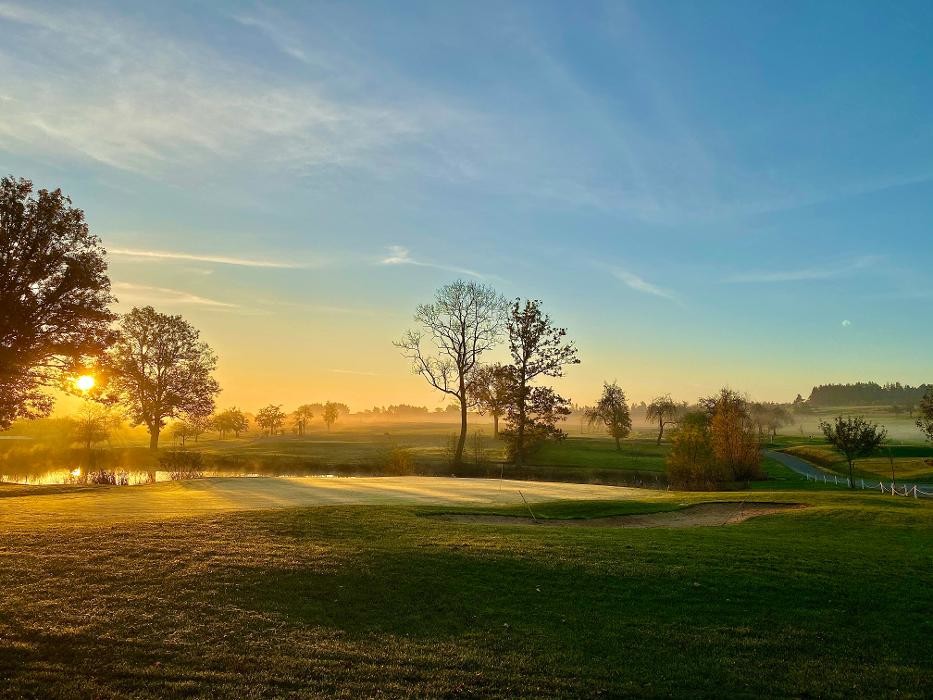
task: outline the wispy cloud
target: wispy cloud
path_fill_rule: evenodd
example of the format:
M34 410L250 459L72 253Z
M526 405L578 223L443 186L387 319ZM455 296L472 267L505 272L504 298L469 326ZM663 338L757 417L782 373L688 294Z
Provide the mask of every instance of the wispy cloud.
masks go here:
M226 256L205 255L180 252L163 251L117 248L107 249L110 255L144 260L198 262L237 266L264 268L286 268L299 269L309 267L305 264Z
M609 270L613 277L621 281L627 286L633 290L645 294L655 296L680 303L678 297L671 291L649 282L637 275L626 270L616 267L611 267Z
M181 290L123 282L115 282L112 286L114 292L122 303L143 303L150 304L161 303L204 306L230 309L238 308L238 305L219 301Z
M864 256L845 261L829 263L817 266L809 266L793 269L755 271L747 273L741 273L728 277L724 281L728 283L774 283L827 280L847 276L866 269L876 264L882 259L878 256Z
M367 376L381 376L379 373L368 371L334 368L330 368L329 371L336 374L354 375Z
M379 261L381 265L408 265L438 269L454 273L485 279L491 276L466 268L420 260L413 258L407 248L401 246L393 245L388 248L390 254Z

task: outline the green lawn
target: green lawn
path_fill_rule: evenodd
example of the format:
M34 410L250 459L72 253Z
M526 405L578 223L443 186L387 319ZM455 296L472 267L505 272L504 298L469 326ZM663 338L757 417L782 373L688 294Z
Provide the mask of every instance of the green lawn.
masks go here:
M921 443L893 445L883 448L871 458L859 458L855 463L855 473L858 478L889 481L891 477L891 456L894 462L894 471L896 478L933 482L933 446ZM784 451L824 468L833 473L848 475L848 465L843 455L823 441L821 442L785 447Z
M565 529L458 524L423 517L438 507L327 507L244 513L126 527L47 529L0 539L0 695L56 697L249 697L482 695L503 697L578 696L924 696L929 694L933 653L933 503L846 493L778 492L768 498L812 504L810 508L725 527L678 530ZM662 507L656 500L645 503L559 503L537 508L550 517L601 515ZM666 507L745 494L669 494Z

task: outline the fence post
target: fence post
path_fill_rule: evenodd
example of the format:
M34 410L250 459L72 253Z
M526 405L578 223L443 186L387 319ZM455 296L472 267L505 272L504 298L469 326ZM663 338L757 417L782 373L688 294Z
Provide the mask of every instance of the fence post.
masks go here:
M917 485L915 484L913 488L913 494L915 499L919 498L918 497L917 490Z

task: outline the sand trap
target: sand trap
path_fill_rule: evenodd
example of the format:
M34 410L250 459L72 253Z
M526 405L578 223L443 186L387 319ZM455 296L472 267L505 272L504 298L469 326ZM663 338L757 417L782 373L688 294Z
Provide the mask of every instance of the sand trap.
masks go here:
M679 528L719 526L736 524L755 517L807 507L803 504L789 503L747 502L710 502L690 505L674 511L645 514L637 514L585 519L540 519L536 521L530 517L454 513L434 515L429 517L454 522L505 525L524 525L556 527L609 528Z

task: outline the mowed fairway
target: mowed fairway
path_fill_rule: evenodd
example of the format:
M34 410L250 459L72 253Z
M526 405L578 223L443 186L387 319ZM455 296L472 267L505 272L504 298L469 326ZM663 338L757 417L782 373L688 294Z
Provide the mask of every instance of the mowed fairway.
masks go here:
M731 695L921 697L930 694L933 645L933 503L873 495L803 491L756 493L753 498L808 506L721 527L636 529L543 527L454 522L437 516L455 511L528 515L514 488L528 489L538 518L593 517L676 509L687 503L747 499L750 495L664 493L560 484L504 485L498 502L497 482L407 479L408 489L395 489L391 479L336 480L359 505L339 504L337 486L306 487L318 500L299 503L291 479L255 491L265 480L242 479L21 496L19 487L2 500L4 522L13 523L25 509L35 525L4 531L0 552L0 696L69 697L145 697L474 696L513 697L626 695L700 697ZM112 507L99 493L137 500L131 509ZM151 498L158 507L139 517L144 501ZM267 509L229 513L246 505ZM58 513L43 522L41 511Z

